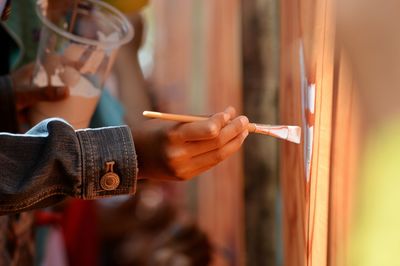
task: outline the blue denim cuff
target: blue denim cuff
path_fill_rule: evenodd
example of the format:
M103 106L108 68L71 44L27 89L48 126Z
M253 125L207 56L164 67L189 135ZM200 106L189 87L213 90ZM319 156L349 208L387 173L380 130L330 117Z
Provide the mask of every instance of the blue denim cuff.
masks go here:
M84 199L94 199L124 194L134 194L136 190L136 186L138 173L137 162L137 158L130 128L123 125L123 127L116 127L96 129L78 130L77 133L81 148L82 172L82 193L81 197Z

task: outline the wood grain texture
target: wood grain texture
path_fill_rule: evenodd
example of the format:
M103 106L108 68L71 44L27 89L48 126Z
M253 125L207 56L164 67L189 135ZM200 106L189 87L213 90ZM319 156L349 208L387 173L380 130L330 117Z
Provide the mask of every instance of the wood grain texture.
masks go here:
M307 259L307 232L308 218L307 214L308 198L304 164L303 145L298 146L282 144L281 149L281 167L280 171L283 200L283 224L284 246L284 259L285 265L306 265ZM281 0L281 71L280 104L280 113L281 123L286 122L300 125L303 124L301 112L301 85L299 51L300 47L299 39L300 31L298 26L299 16L297 1L289 0Z
M324 14L324 16L317 16L316 22L318 27L323 28L321 36L317 34L314 43L317 51L316 60L316 110L315 114L314 151L311 170L311 175L309 191L310 193L308 231L308 265L327 265L329 212L329 193L331 158L332 119L333 109L332 103L333 97L334 57L334 27L330 4L330 0L326 0L324 4L320 6L316 14Z
M357 132L357 124L358 118L354 102L355 98L349 70L338 57L338 49L335 38L335 26L333 14L333 0L314 1L310 0L282 0L281 39L282 43L281 60L281 115L282 123L302 124L300 95L302 87L301 66L300 55L304 44L305 70L307 85L314 84L316 88L314 138L310 180L306 181L304 170L302 148L283 143L281 158L281 179L284 201L284 236L286 265L340 265L346 258L344 250L346 238L350 216L351 194L357 161L356 154L357 147L350 147L351 141L355 139L352 132Z
M358 167L360 132L360 117L359 104L356 92L356 85L352 76L350 67L344 56L340 52L338 48L335 76L333 104L334 113L332 121L332 132L333 136L331 152L331 168L329 222L329 234L328 265L336 266L337 265L343 266L350 265L347 255L350 225L353 211L353 197L355 190L354 184L356 180Z

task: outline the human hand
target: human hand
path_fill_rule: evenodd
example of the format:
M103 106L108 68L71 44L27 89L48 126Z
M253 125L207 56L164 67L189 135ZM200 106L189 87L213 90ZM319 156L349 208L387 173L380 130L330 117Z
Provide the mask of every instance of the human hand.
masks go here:
M69 91L67 87L57 87L51 86L39 88L32 87L32 82L31 84L34 68L34 64L30 64L26 65L10 74L15 94L16 103L17 111L21 111L32 106L40 101L58 101L64 99L69 96Z
M145 121L141 127L133 132L139 165L140 176L153 179L172 180L188 180L209 169L218 164L239 150L244 141L248 135L248 120L245 116L235 117L235 109L231 107L222 112L215 114L207 120L198 122L188 123L178 123L155 120Z

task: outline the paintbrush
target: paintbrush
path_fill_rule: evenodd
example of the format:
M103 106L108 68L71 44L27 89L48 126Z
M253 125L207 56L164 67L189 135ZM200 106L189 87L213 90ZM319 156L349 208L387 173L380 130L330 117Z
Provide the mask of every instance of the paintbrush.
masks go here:
M258 124L254 123L250 123L247 130L251 133L255 133L260 134L271 136L276 138L286 140L293 143L300 144L301 140L301 128L297 126L279 126ZM150 118L166 120L174 121L178 122L187 123L199 121L203 121L209 119L209 117L199 116L182 115L165 113L156 112L148 111L144 111L143 116Z

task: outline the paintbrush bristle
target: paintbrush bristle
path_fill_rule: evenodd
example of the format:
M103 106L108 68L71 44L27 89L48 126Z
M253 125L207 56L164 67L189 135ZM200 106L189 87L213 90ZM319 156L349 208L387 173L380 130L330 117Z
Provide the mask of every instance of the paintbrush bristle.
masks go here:
M289 141L298 144L300 144L301 140L301 128L297 126L287 126L281 125L276 126L259 124L252 124L250 125L253 129L254 130L250 132L253 132L270 136Z
M300 144L301 142L301 128L296 126L288 126L288 136L287 140L295 143Z

